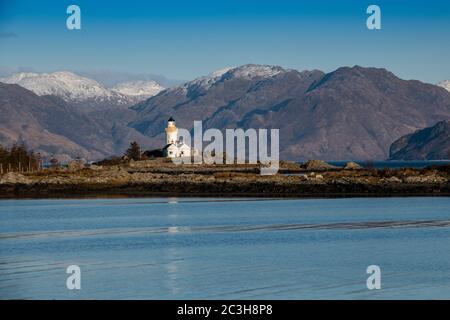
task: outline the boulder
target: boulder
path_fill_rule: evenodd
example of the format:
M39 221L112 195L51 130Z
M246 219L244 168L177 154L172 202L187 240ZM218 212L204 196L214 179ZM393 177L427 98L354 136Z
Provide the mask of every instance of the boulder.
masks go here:
M27 184L31 182L32 181L23 175L18 173L10 172L0 177L0 184Z
M394 176L390 177L384 180L387 182L390 183L401 183L402 181L402 180Z
M302 165L303 168L307 170L320 170L337 169L337 167L327 163L325 161L319 160L309 160Z
M95 171L102 170L103 168L103 166L99 165L97 165L91 164L88 168Z
M350 161L352 162L347 162L344 167L345 170L362 169L362 167L358 164L355 162Z
M447 179L438 175L430 174L431 175L413 176L409 176L404 179L405 182L408 183L446 183L447 181Z
M280 160L279 163L279 168L282 169L292 171L299 171L301 168L302 170L301 165L295 162L291 161Z
M72 171L75 171L83 169L85 167L84 163L78 160L75 160L68 163L68 169Z

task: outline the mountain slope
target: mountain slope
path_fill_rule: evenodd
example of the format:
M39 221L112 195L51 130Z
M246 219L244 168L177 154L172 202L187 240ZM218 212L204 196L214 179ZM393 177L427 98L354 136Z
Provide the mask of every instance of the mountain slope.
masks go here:
M67 87L33 87L41 96L19 86L0 83L0 144L8 145L21 140L26 142L30 147L47 155L60 154L67 158L81 156L91 160L122 153L130 142L136 139L145 149L164 146L164 130L168 117L174 116L179 127L191 129L195 120L203 120L204 129L249 128L280 128L280 144L281 158L300 161L305 159L344 160L386 159L392 142L421 128L430 126L444 119L450 119L450 93L440 87L415 81L402 80L384 69L353 67L344 67L327 74L317 70L300 72L275 66L255 65L247 65L239 67L223 69L179 86L163 90L156 95L129 108L125 105L117 106L113 102L101 103L99 108L89 102L92 96L95 102L104 93L104 97L124 94L95 87L93 95L80 84ZM128 84L121 88L135 95L133 99L140 95L139 85ZM31 76L23 76L12 80L20 82ZM75 108L78 103L89 108ZM53 92L61 97L46 95Z
M140 101L144 100L155 95L165 89L155 81L135 81L133 82L126 82L118 84L111 88L112 91L130 97L136 97Z
M422 83L418 81L404 81L384 69L353 67L344 67L327 74L317 71L307 71L301 72L270 66L247 65L241 67L223 70L206 77L200 78L178 87L169 89L133 107L138 113L138 118L129 124L140 132L155 139L162 139L162 134L166 119L173 114L179 127L191 129L194 120L203 120L204 129L209 128L280 128L281 158L297 160L315 158L329 160L342 160L387 159L391 142L402 136L450 117L450 93L436 86Z
M46 73L17 73L5 78L0 79L0 82L11 84L17 84L35 93L40 96L49 95L54 95L75 106L82 107L86 109L101 109L115 107L127 107L154 95L164 89L155 82L139 82L119 84L114 88L110 89L106 88L99 83L91 79L77 75L73 73L65 71L60 72Z
M92 160L102 158L109 155L122 153L131 140L136 140L144 145L149 144L149 139L132 129L120 124L115 125L114 121L106 118L110 115L103 113L103 117L90 115L73 107L59 97L51 96L40 96L18 85L0 83L0 144L8 146L20 141L25 142L28 147L42 154L45 159L53 155L57 155L62 159L81 157ZM131 119L134 114L130 109L131 115L122 111L121 116L124 122ZM123 141L122 137L128 137L127 141ZM114 137L118 134L120 138Z
M274 106L274 101L282 102L292 99L292 95L299 91L304 92L314 81L318 81L323 75L321 71L306 72L300 72L293 70L285 70L279 67L248 65L238 68L220 70L208 76L199 78L180 86L168 89L153 97L133 107L138 113L137 120L129 124L139 131L151 137L156 137L162 133L168 117L172 115L176 118L178 127L191 128L194 120L202 120L211 127L223 128L225 124L240 122L244 115L259 109L267 109ZM216 116L220 113L221 117Z
M445 89L450 92L450 80L446 80L441 82L437 85Z
M396 160L437 160L450 159L450 120L445 120L439 122L433 126L415 132L404 136L399 139L392 144L390 150L390 158Z

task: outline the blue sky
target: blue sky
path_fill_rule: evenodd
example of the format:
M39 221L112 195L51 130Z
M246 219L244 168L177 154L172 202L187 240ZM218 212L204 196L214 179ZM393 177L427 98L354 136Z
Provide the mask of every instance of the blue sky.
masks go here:
M173 79L191 79L222 68L250 63L269 64L298 69L319 69L327 72L346 65L385 67L405 79L416 79L433 83L450 78L450 1L414 0L377 1L353 0L329 1L275 0L177 0L153 1L53 0L0 0L0 67L5 68L33 68L39 71L70 70L104 70L125 72L162 74ZM366 28L366 8L371 4L380 5L382 12L382 30L371 31ZM72 3L81 7L82 29L71 31L66 28L66 9Z

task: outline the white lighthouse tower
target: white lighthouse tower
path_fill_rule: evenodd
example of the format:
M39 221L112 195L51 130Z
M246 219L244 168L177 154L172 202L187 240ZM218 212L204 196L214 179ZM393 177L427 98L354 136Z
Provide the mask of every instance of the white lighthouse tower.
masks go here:
M175 121L171 116L168 121L168 125L166 129L165 128L167 140L167 144L176 144L178 141L178 130L175 124Z
M175 120L171 116L168 121L167 129L165 129L166 135L166 139L167 145L162 149L164 157L172 158L183 157L191 157L191 154L196 155L199 153L194 149L193 149L178 137L178 129L175 124Z

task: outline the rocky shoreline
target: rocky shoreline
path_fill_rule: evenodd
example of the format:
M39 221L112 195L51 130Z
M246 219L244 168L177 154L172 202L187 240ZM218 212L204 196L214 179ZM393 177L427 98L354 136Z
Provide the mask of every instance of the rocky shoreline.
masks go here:
M164 160L148 160L119 165L105 166L93 166L86 168L47 169L39 172L26 174L8 173L0 176L0 198L6 199L23 198L111 197L155 196L174 197L178 196L213 197L269 197L273 198L296 197L356 197L369 196L373 197L398 196L450 196L450 170L448 166L421 169L364 169L354 164L348 164L343 168L334 167L320 161L308 162L302 165L286 162L282 162L278 175L268 176L261 176L257 165L193 165L177 166Z

